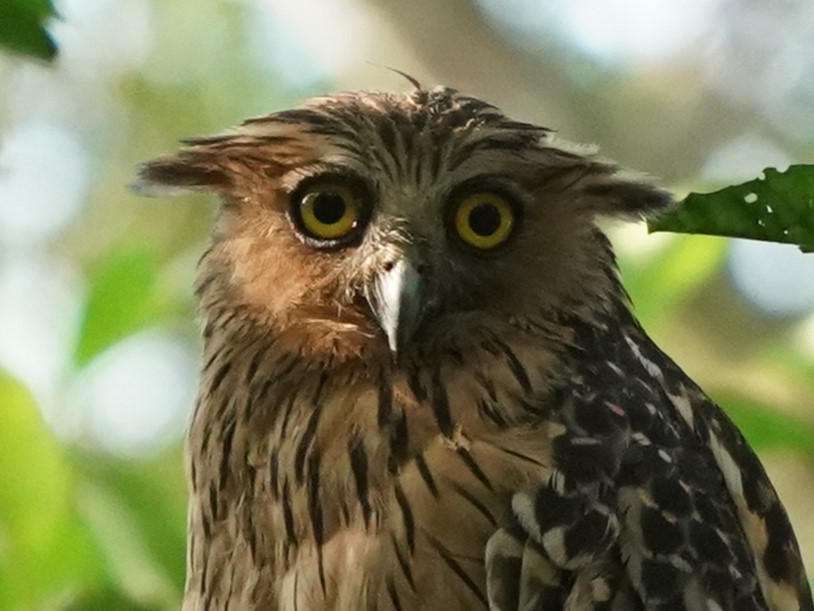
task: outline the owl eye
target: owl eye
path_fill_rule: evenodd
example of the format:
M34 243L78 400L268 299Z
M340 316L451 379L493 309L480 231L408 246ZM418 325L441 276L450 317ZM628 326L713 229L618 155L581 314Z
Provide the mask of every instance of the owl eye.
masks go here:
M361 195L352 186L339 181L318 181L307 185L295 193L292 199L292 215L295 225L307 239L313 240L317 245L328 246L337 246L353 235L363 225L365 209Z
M490 250L504 243L510 236L515 225L516 217L515 210L511 203L502 195L492 192L477 192L468 195L459 201L455 210L453 220L455 232L459 238L469 245L482 250Z

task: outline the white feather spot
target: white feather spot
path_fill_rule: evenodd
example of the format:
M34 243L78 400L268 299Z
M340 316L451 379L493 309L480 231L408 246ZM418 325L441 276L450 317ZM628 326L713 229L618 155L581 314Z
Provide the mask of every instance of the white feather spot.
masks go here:
M606 579L599 577L592 580L590 583L593 601L602 602L609 600L611 595L611 590Z
M711 599L707 599L706 602L708 611L723 611L721 607L715 600Z
M609 367L620 377L625 377L625 375L623 371L619 366L612 362L607 362L608 367Z
M713 454L715 460L724 477L727 487L732 495L738 498L743 498L743 485L740 469L731 455L723 446L716 435L710 431L710 448Z
M566 552L565 545L565 527L558 527L548 530L542 537L541 542L549 557L556 566L566 568L570 568L569 563L569 558ZM572 563L575 560L571 559Z
M594 438L588 437L577 437L572 440L573 446L594 446L602 444L602 440Z
M503 529L499 529L488 539L485 549L485 565L487 576L487 596L490 611L502 611L496 601L496 596L506 587L499 569L495 570L495 561L502 559L511 558L521 559L524 552L524 545L513 536Z
M639 346L629 337L624 335L626 342L635 356L650 375L660 380L663 380L663 374L660 368L652 361L643 355Z
M605 402L606 407L612 412L616 415L620 417L624 417L625 413L624 409L617 405L607 402Z
M672 565L678 569L686 573L690 574L694 572L694 567L686 560L675 554L672 554L664 558Z
M565 477L562 472L558 470L554 470L551 474L547 483L551 488L559 494L563 494L564 490L565 481Z
M631 434L631 438L634 443L644 446L648 446L651 445L651 441L642 433L639 432Z
M532 498L526 493L517 493L512 498L512 509L514 513L524 530L533 536L537 541L541 541L542 535L539 526L535 517L534 502Z
M503 529L498 529L488 540L485 549L485 559L487 571L493 559L500 557L515 557L519 558L523 555L524 545L513 536Z
M694 414L692 406L686 394L674 395L668 393L668 396L680 415L690 428L694 428Z

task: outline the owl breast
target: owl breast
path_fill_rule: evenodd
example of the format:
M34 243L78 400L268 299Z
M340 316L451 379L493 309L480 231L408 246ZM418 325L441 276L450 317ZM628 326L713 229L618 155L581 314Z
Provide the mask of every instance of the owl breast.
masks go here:
M499 342L451 361L444 359L373 370L352 367L315 369L311 363L268 352L226 367L229 353L211 358L206 398L197 405L189 445L194 482L190 529L192 534L190 579L199 583L189 588L185 611L195 610L203 599L241 600L250 608L317 610L340 609L486 609L484 550L489 537L510 517L512 494L538 484L550 468L546 461L551 424L529 418L523 404L533 405L549 383L549 352ZM230 571L218 571L214 558L228 554ZM249 395L244 397L237 385L252 374ZM283 371L285 376L265 377L270 370Z

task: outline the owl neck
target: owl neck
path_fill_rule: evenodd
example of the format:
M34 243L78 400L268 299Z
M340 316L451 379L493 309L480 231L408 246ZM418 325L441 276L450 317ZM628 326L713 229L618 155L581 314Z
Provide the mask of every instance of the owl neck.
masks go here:
M518 447L517 430L542 415L565 371L570 352L585 329L601 335L603 324L588 313L573 312L556 325L534 320L512 321L462 350L452 346L396 364L392 359L316 357L304 353L290 337L263 330L232 313L211 311L205 327L204 367L199 397L188 437L190 507L189 591L217 588L221 575L208 573L207 558L218 551L234 554L233 562L247 570L258 565L282 574L306 556L320 557L323 546L340 532L391 530L400 542L407 538L399 495L420 494L406 487L414 485L430 496L445 482L468 477L489 486L495 515L508 503L512 483L525 476L514 467L492 473L478 461L486 452L508 457L500 447ZM535 434L528 439L528 467L536 467L533 457L543 436ZM464 471L444 477L444 469Z

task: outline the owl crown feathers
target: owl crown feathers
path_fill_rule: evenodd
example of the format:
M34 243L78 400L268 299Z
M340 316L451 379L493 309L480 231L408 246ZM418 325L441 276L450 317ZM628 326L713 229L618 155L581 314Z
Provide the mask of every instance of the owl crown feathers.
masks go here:
M540 180L557 179L580 195L584 206L602 215L640 217L661 211L671 203L670 194L651 184L644 176L621 170L617 165L597 156L595 147L575 144L558 137L548 128L510 119L491 104L446 87L417 89L407 93L365 91L340 93L312 98L299 108L249 119L231 131L213 136L186 139L184 148L177 154L160 157L140 166L134 188L143 195L179 194L189 190L212 191L227 195L238 192L248 164L284 168L299 161L299 145L304 138L322 138L353 151L366 147L381 146L400 158L427 151L415 146L423 141L446 156L442 160L454 166L476 151L524 157L540 166Z

